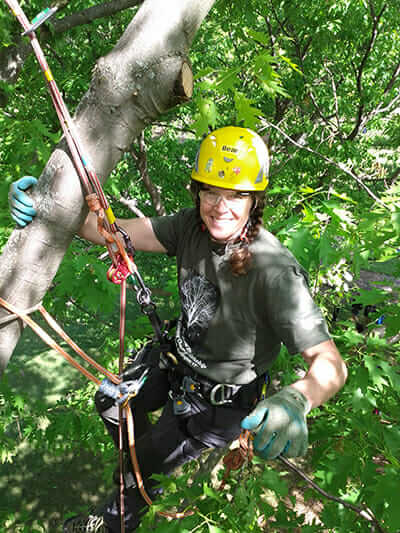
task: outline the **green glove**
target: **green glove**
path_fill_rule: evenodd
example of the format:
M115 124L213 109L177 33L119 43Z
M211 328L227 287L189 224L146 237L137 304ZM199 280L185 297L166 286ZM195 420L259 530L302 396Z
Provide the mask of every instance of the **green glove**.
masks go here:
M305 454L308 446L308 432L306 420L306 416L309 411L309 403L305 396L290 385L270 397L259 402L251 413L243 419L241 424L242 428L254 432L256 436L253 443L255 451L264 459L273 459L282 454L288 457L297 457Z

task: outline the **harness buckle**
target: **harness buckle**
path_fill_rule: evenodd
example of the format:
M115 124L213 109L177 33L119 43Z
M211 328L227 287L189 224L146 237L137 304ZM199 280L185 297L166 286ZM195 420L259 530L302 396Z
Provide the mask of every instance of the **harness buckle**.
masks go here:
M232 397L234 394L240 387L228 384L218 383L211 389L210 394L210 403L215 406L222 405L233 402Z

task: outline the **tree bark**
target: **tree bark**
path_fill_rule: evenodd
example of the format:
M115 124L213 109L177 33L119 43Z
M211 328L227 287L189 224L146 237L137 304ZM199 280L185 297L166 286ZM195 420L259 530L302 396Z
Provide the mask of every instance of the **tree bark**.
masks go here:
M87 155L92 162L100 180L103 184L112 170L146 125L151 123L162 113L182 101L182 69L187 69L188 62L187 55L192 41L202 21L216 0L146 0L112 51L97 62L89 89L82 99L74 117L75 123ZM74 235L81 225L87 212L81 185L63 140L55 149L46 166L32 195L38 214L34 221L24 229L14 230L0 258L0 296L21 310L29 309L42 300ZM1 319L8 314L5 308L0 308L0 373L4 371L22 332L23 326L19 319L1 325Z

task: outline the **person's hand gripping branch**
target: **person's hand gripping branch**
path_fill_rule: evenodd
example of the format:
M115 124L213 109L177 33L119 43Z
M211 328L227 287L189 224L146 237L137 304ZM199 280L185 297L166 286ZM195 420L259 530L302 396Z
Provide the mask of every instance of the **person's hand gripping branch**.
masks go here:
M33 202L26 192L31 187L35 186L37 183L37 179L32 176L25 176L10 185L9 202L11 212L11 216L16 223L21 227L24 227L31 222L36 215L36 210L33 205Z
M260 401L251 413L243 419L241 425L243 429L250 430L255 436L253 444L255 452L264 459L273 459L281 455L288 457L297 457L305 454L308 446L308 432L306 416L310 409L309 402L302 393L291 386L287 386L277 393L266 399Z

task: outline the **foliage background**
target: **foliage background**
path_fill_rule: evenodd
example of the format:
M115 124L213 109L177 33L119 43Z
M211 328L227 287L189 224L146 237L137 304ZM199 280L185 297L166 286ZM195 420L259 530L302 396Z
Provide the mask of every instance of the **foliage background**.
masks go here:
M399 342L400 214L399 160L400 118L400 26L397 3L380 0L312 0L305 9L300 3L281 0L237 2L219 1L200 31L190 54L196 79L193 99L146 129L144 136L149 174L168 214L191 202L186 189L199 138L210 129L228 124L244 125L260 131L271 149L272 165L265 226L287 245L310 273L312 292L326 315L333 336L349 367L349 379L341 394L309 415L311 448L303 466L323 488L357 505L367 505L379 519L385 532L400 531L400 511L397 503L400 462ZM61 467L58 482L50 474L40 483L58 484L61 493L75 482L66 475L68 457L80 456L98 465L98 471L85 474L89 484L74 488L85 495L45 515L41 502L20 508L21 501L31 502L28 489L8 498L0 510L0 531L53 531L55 522L93 501L102 497L115 462L114 452L93 409L93 386L85 384L26 332L0 386L0 460L6 473L28 449L31 465L35 455ZM227 493L217 493L208 475L197 477L189 490L186 481L199 465L191 464L173 480L162 480L166 487L165 508L177 503L182 495L201 509L194 517L168 524L163 521L150 526L151 512L142 530L194 532L279 531L306 531L363 532L372 529L366 520L342 506L325 501L311 514L316 496L272 462L235 475ZM118 349L118 290L104 279L107 266L99 257L104 250L75 238L47 295L45 305L89 353L114 370ZM4 245L13 227L6 202L10 183L22 174L39 175L61 133L39 69L33 56L28 59L15 86L0 81L2 107L0 111L0 246ZM110 50L136 11L130 8L110 18L103 18L60 35L49 36L45 51L69 109L73 111L88 86L95 61ZM120 198L132 200L146 216L156 214L132 155L127 153L105 186L117 217L133 216ZM175 316L179 311L173 260L149 254L137 255L137 265L153 293L163 317ZM272 371L276 387L290 383L304 371L301 358L288 358L284 348ZM128 349L137 346L151 331L131 297L128 310ZM3 4L0 8L0 36L3 47L11 47L20 30ZM61 9L64 15L89 7L88 2L72 1ZM23 6L31 18L46 5L37 0ZM357 312L353 304L372 305L368 316ZM22 475L17 484L23 487L29 477ZM137 154L139 143L131 148Z

